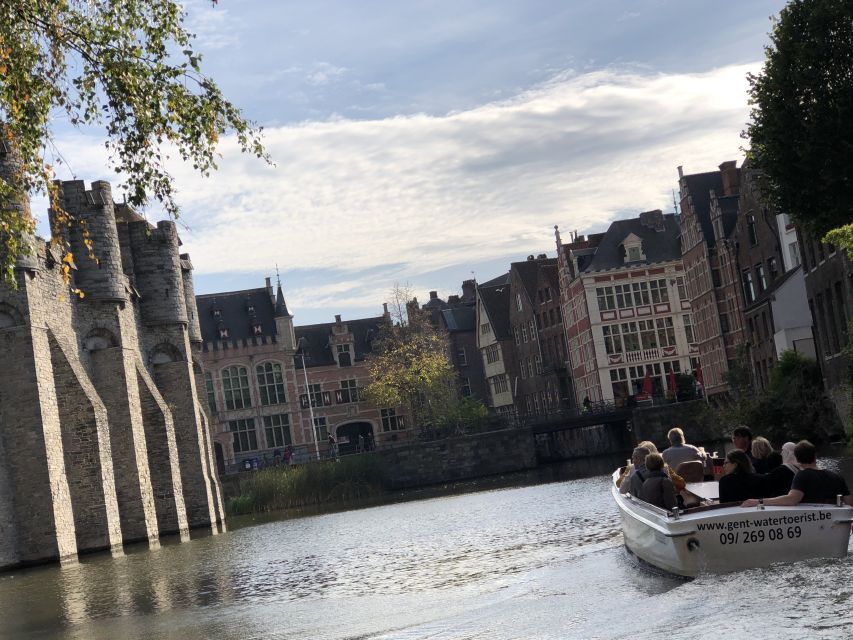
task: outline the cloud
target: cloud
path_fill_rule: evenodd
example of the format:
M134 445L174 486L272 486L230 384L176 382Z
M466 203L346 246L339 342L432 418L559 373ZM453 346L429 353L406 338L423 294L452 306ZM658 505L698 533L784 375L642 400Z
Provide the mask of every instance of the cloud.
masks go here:
M323 86L335 81L342 77L348 70L343 67L338 67L326 62L315 62L306 77L305 82L312 86Z
M293 282L293 295L304 303L381 301L394 281L416 280L418 274L457 267L463 279L474 265L502 255L524 256L553 248L553 225L582 232L604 229L617 213L670 207L679 164L689 173L710 170L726 159L740 159L740 132L747 118L745 75L759 64L727 66L702 74L658 74L632 69L611 69L584 74L564 74L512 98L441 116L417 115L358 121L338 119L265 129L266 144L277 165L273 168L237 152L233 140L225 140L220 171L206 180L182 165L174 168L186 225L182 238L198 274L268 273L277 262L285 273L291 270L324 270L328 281L312 279L310 288ZM101 153L92 151L79 163L94 171L93 178L104 175ZM477 272L482 281L493 275Z

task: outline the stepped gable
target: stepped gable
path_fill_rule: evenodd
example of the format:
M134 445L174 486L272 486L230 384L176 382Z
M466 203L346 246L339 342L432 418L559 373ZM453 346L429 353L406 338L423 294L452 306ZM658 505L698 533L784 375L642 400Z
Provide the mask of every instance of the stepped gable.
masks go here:
M716 242L711 221L710 212L711 193L712 189L718 194L723 194L723 184L721 172L716 171L704 173L687 175L683 177L693 204L693 211L699 221L706 244L710 247L714 247Z
M641 239L645 260L636 264L651 264L680 259L681 253L679 224L674 214L662 215L662 226L657 227L643 223L639 217L626 220L620 220L612 223L599 242L592 259L582 271L589 272L625 267L624 250L621 245L627 237L633 234Z
M298 326L294 328L297 344L301 344L304 352L307 367L337 365L329 344L336 322L309 325ZM372 350L372 343L382 327L387 321L384 316L349 320L345 320L341 322L353 336L354 348L354 362L363 361ZM296 368L302 369L302 359L298 356L295 360Z
M276 336L276 310L268 288L258 288L229 292L199 295L196 298L203 342L208 343L227 341L243 341L260 337L255 331L254 327L259 324L261 328L261 336ZM228 338L222 338L219 334L222 329L228 329Z

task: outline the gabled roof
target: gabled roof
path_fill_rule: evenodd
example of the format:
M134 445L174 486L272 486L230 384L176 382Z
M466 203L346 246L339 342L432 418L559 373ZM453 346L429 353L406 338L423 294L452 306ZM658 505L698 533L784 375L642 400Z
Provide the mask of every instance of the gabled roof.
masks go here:
M651 264L680 259L681 253L679 225L674 214L665 214L663 218L663 229L659 231L640 222L640 218L616 221L612 223L596 248L595 253L587 267L582 270L585 272L600 271L625 267L623 243L626 237L633 234L641 239L645 260L631 264Z
M515 262L511 263L511 269L517 273L523 285L529 299L533 304L536 300L537 284L539 270L547 266L554 266L557 262L556 258L548 258Z
M335 361L330 344L330 340L335 322L299 326L294 328L297 343L302 345L307 367L334 365ZM353 361L362 361L371 352L372 344L380 329L387 321L384 316L341 321L353 335L354 345ZM296 367L301 369L302 364L301 357L295 357Z
M226 328L229 332L229 341L249 339L258 337L254 332L254 325L261 324L262 336L276 336L276 330L274 308L270 293L266 287L252 289L195 296L196 300L203 342L220 342L219 329ZM252 306L253 313L249 313Z
M478 285L478 292L488 315L493 332L498 340L508 339L512 337L510 326L509 310L511 297L510 298L509 274L500 277L505 281L496 286Z
M725 238L730 238L736 227L739 207L739 196L733 196L718 197L717 200L722 214L723 230Z
M710 247L716 245L710 215L710 191L714 190L718 195L723 193L722 175L720 171L687 175L683 176L693 203L693 211L697 217L703 233L706 244Z

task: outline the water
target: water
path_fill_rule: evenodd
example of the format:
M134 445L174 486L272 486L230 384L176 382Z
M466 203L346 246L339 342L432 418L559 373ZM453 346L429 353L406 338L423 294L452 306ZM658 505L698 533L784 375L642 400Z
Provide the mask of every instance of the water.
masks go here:
M608 479L603 477L446 497L243 527L185 544L167 544L155 552L138 546L124 557L92 556L71 567L48 567L0 575L0 638L142 639L155 638L364 638L377 639L654 638L853 638L853 557L840 561L814 561L686 581L659 574L637 563L624 549L616 509L609 496ZM849 458L840 467L851 472Z

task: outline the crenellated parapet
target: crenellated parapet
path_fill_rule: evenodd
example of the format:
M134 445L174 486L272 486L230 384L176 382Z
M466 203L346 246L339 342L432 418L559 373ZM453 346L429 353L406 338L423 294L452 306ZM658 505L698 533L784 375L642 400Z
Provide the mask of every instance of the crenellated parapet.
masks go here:
M136 288L141 296L140 307L143 322L147 325L188 324L187 304L183 285L184 281L179 253L179 241L174 221L160 221L154 229L145 221L134 221L129 223L129 236Z

